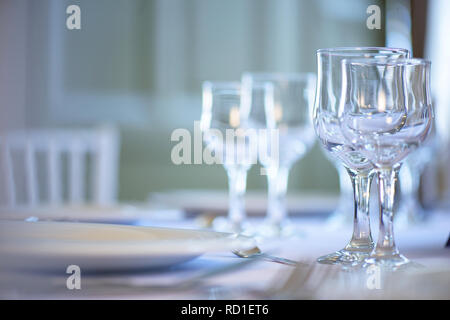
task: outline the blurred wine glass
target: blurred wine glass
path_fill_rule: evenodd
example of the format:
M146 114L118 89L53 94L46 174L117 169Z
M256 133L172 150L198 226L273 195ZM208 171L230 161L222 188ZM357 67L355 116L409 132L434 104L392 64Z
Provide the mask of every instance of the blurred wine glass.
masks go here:
M263 173L267 175L268 189L268 204L266 220L259 229L259 234L267 237L274 236L290 236L294 231L288 220L288 215L285 202L290 168L310 150L315 140L314 130L310 118L313 101L315 82L315 75L311 73L247 73L242 75L243 101L243 108L248 114L249 121L254 128L265 129L267 131L260 131L259 151L265 150L269 152L259 152L259 161L264 168ZM274 140L263 133L275 132L278 139ZM273 152L275 148L277 152Z
M231 232L243 232L246 215L245 208L245 199L247 172L256 161L257 143L257 137L249 130L245 115L241 109L241 86L239 82L208 82L203 82L202 103L202 113L200 126L207 149L211 152L209 156L211 161L223 164L228 176L229 194L229 209L227 219L216 218L213 222L213 226L216 230Z

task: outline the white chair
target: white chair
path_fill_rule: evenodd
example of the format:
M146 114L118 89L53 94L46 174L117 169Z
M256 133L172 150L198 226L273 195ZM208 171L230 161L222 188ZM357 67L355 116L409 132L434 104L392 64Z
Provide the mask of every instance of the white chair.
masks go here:
M16 132L10 132L0 137L0 162L1 166L0 181L2 207L10 208L21 207L32 207L42 205L82 204L87 202L100 205L109 205L116 201L117 187L119 144L119 135L115 127L105 126L92 129L39 129Z

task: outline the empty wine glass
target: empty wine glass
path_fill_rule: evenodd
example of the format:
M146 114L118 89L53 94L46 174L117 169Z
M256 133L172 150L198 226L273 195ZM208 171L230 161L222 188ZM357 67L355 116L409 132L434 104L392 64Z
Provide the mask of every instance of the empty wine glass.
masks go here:
M228 175L229 195L229 210L227 219L216 218L212 225L216 230L231 232L242 232L244 220L246 216L244 195L246 191L247 172L256 161L257 143L257 137L248 128L246 119L241 109L241 86L239 82L203 82L202 111L200 126L207 149L212 153L208 157L223 165Z
M379 237L375 248L368 258L364 260L364 267L374 264L388 270L395 270L409 263L408 259L399 253L395 243L393 231L394 199L398 174L402 161L413 151L424 142L431 130L433 114L430 95L429 80L430 62L420 59L362 59L342 61L342 93L339 111L340 130L345 138L354 148L362 153L375 166L378 179L380 210L380 216Z
M357 48L343 48L321 49L317 51L318 65L318 74L315 105L314 104L313 120L315 129L320 141L326 152L341 162L346 169L350 177L353 189L354 206L353 219L353 233L350 241L344 248L335 252L321 257L316 260L320 263L333 264L351 264L359 262L369 255L373 248L373 244L370 227L369 211L370 187L374 172L372 163L349 143L345 139L340 131L338 114L341 97L342 85L342 71L341 62L345 59L363 58L386 59L387 57L398 58L409 57L409 52L404 49L381 48L371 47L361 47Z
M288 221L288 215L285 202L290 168L310 150L315 140L314 130L310 118L314 97L315 75L311 73L244 73L242 77L242 85L243 109L249 113L249 122L256 128L265 128L269 130L276 130L278 139L274 141L260 136L260 151L268 148L269 152L259 152L259 160L265 170L263 172L267 175L268 189L268 204L266 221L259 228L259 234L266 237L275 236L291 236L295 230ZM271 152L275 147L278 152Z

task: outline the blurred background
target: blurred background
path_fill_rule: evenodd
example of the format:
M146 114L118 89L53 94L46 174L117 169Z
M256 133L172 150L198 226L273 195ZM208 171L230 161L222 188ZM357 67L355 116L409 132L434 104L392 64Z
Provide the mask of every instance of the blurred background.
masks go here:
M221 165L176 165L171 162L171 149L177 143L170 140L172 130L183 127L193 132L194 121L199 120L201 109L201 82L207 80L239 80L243 71L316 72L316 50L320 48L346 46L390 46L412 49L415 57L427 57L433 60L433 93L437 109L439 134L445 146L428 171L424 199L429 202L448 197L446 184L450 181L447 150L450 97L448 88L450 68L450 42L447 37L450 30L450 0L339 0L121 0L0 0L0 135L10 131L55 128L91 128L107 125L116 129L120 137L116 192L120 201L143 201L150 193L178 190L227 190L226 172ZM316 144L312 151L292 169L289 184L289 193L339 194L338 174ZM66 7L76 3L81 9L81 30L66 29ZM260 175L258 165L249 172L248 187L249 191L266 191L266 178ZM381 8L381 29L367 29L368 7L375 4Z

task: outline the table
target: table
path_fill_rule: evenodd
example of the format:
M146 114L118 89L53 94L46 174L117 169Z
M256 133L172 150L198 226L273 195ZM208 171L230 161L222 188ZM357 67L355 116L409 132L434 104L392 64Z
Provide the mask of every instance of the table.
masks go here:
M182 299L257 299L253 292L262 292L287 279L294 268L260 259L237 271L209 278L204 281L200 289L167 291L146 288L145 285L165 284L174 283L212 269L232 263L237 263L243 260L228 252L207 254L184 264L166 270L119 274L100 274L82 275L81 290L67 290L66 285L67 274L60 275L40 273L5 273L0 271L2 282L0 286L0 297L4 299L20 299L24 298L39 299ZM261 249L272 254L295 260L313 263L318 256L340 249L347 243L351 234L351 226L336 230L328 230L323 217L297 217L292 220L298 230L298 236L288 239L266 240L259 244ZM396 230L396 239L399 250L409 258L426 266L437 260L450 270L450 248L445 248L450 229L450 214L446 212L433 212L428 221L405 230ZM171 226L176 227L193 228L197 227L195 219L186 219L181 221L172 221ZM157 224L168 226L162 221L141 221L142 225ZM377 235L376 224L373 228L375 240Z

